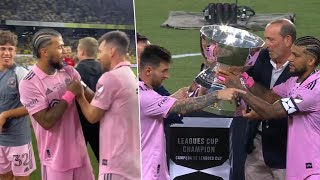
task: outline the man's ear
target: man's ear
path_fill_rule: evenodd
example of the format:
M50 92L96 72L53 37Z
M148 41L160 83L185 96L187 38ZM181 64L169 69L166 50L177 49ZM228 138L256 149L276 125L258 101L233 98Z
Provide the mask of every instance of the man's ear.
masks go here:
M79 48L79 49L81 52L80 51L81 56L85 56L86 55L84 50Z
M110 56L113 57L117 54L116 53L117 49L115 47L111 47L110 50Z
M40 57L43 56L41 57L46 56L47 56L48 50L44 47L39 50Z
M143 69L145 69L144 72L145 70L145 75L148 76L150 76L152 71L153 70L151 66L147 66Z
M310 57L308 60L308 65L313 66L318 66L316 65L317 63L315 57L311 56Z
M285 44L287 47L291 47L293 42L292 36L288 35L283 39L285 40Z

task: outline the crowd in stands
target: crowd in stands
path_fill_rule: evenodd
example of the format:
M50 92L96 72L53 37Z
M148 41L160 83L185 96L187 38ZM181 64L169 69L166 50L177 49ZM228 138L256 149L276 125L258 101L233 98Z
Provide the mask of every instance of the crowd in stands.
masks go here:
M18 0L0 0L0 20L13 20L34 21L57 22L81 23L112 24L133 24L134 20L133 11L133 6L132 1L116 0L109 1L95 0L79 0L75 1L71 0L26 0L22 1Z

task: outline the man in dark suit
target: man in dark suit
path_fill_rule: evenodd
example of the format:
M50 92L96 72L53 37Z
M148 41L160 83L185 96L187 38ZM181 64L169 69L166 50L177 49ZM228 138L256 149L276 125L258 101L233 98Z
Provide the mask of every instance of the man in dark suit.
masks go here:
M262 179L267 180L285 180L287 136L287 118L282 119L272 120L250 121L248 122L247 133L247 141L246 145L248 154L245 165L245 180L252 180ZM262 49L254 66L246 72L254 79L254 82L267 88L271 88L276 85L286 81L290 77L288 63L288 59L291 53L290 48L296 38L296 31L293 23L286 19L282 19L273 21L268 24L265 29L265 33L266 49ZM254 88L251 92L255 92ZM255 84L252 88L253 88L257 85Z

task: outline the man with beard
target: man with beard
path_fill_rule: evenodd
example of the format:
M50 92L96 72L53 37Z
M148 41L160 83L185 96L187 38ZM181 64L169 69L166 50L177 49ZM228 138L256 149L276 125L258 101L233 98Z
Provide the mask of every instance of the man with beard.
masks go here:
M52 29L42 29L35 33L32 42L34 56L39 60L21 82L19 88L21 95L21 101L30 114L37 141L43 180L54 180L58 179L69 180L94 180L93 172L85 143L74 98L81 93L82 88L80 82L80 75L70 66L63 66L63 59L65 55L64 43L60 33Z
M27 116L28 113L25 107L22 106L18 89L18 85L24 76L28 73L26 69L15 65L13 60L16 54L17 36L9 31L0 31L0 180L10 180L14 179L19 180L28 180L30 175L36 168L33 150L31 140L31 136L30 125Z
M98 58L105 72L98 81L95 95L90 104L83 95L77 99L83 113L89 122L94 123L100 121L100 139L99 180L141 180L140 141L139 116L138 91L138 81L131 69L130 64L126 57L129 45L129 40L126 34L120 31L112 31L103 35L99 40L99 54Z
M320 93L320 87L319 83L320 73L317 69L320 59L320 41L314 37L308 36L298 38L291 47L291 55L289 58L289 70L294 77L290 78L285 82L272 88L272 90L267 89L260 86L254 89L255 94L259 94L259 98L250 93L248 89L255 82L249 77L241 77L235 76L228 72L220 71L219 75L225 77L225 84L229 87L233 87L240 88L248 92L240 95L254 111L244 115L249 118L259 115L263 119L270 119L287 118L288 124L287 159L286 168L287 166L286 177L287 180L296 180L298 179L311 180L320 178L320 127L320 102L318 98Z
M140 110L141 132L142 169L142 179L147 180L151 179L156 180L169 180L169 175L166 160L166 154L165 150L166 146L166 142L163 129L164 124L164 120L168 115L170 113L175 113L184 114L199 110L213 104L219 100L233 100L238 92L240 90L234 88L211 92L203 96L192 98L188 98L187 90L183 88L179 90L171 96L162 96L153 90L162 86L162 82L169 77L169 72L171 60L171 53L162 47L155 45L148 45L141 54L140 62L139 75L140 80L139 83Z

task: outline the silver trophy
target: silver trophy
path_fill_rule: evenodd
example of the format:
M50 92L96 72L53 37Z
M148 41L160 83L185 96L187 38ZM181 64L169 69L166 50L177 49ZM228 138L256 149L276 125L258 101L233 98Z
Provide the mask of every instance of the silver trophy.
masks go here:
M238 66L244 69L248 67L246 62L250 61L248 57L250 50L255 50L260 48L264 45L264 41L258 36L245 30L223 25L210 25L206 26L203 26L200 31L200 44L201 50L204 60L204 67L202 71L195 77L195 82L201 86L199 87L206 90L199 90L198 95L202 95L209 92L225 88L225 86L218 83L218 79L215 75L218 68L225 68L229 66ZM236 103L234 102L220 101L204 109L206 111L215 114L226 116L234 116L236 109Z

